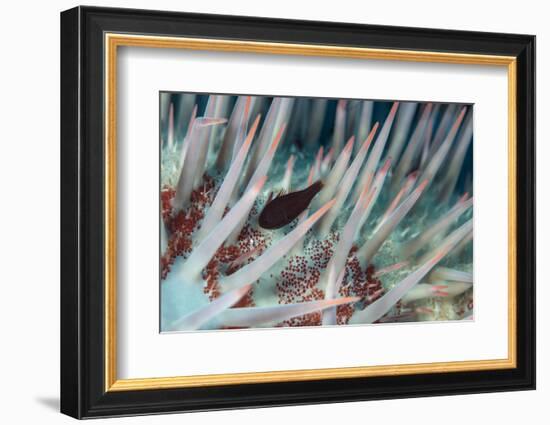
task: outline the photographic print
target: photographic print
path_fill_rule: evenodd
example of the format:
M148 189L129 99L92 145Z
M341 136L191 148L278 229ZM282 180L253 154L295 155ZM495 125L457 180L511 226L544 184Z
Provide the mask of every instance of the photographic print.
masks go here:
M160 197L160 328L162 332L404 323L473 319L473 104L383 100L261 96L257 95L161 92L159 100Z

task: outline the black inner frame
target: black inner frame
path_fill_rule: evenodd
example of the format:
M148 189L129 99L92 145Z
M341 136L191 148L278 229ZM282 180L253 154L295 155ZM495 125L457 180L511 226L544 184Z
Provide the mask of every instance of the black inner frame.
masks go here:
M267 406L304 404L535 389L535 36L380 26L152 11L85 7L78 7L61 13L61 339L61 412L80 418ZM513 369L341 379L298 382L282 382L209 387L110 392L104 392L104 145L104 36L106 32L311 44L459 53L516 56L517 63L517 367Z

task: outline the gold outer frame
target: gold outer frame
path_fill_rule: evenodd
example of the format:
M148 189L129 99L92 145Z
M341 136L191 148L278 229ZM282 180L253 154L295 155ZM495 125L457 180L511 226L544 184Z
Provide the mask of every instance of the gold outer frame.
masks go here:
M104 379L105 391L127 391L261 383L405 375L424 373L440 373L508 369L517 367L516 339L517 325L516 319L517 299L516 293L517 213L516 152L517 148L516 115L516 93L517 77L515 56L505 56L350 47L209 39L106 33L104 37L105 49L105 127L104 131L105 163L105 273L104 277L105 301L105 358ZM117 261L116 248L116 184L117 65L117 51L120 46L258 53L367 59L478 65L505 66L508 73L508 357L502 359L371 366L243 373L126 379L117 379L116 270Z

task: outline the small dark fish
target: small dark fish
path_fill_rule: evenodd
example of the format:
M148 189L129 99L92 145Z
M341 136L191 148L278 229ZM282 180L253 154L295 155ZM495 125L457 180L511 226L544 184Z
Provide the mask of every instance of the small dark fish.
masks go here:
M265 229L278 229L290 223L296 218L307 208L314 197L323 187L323 183L319 180L307 188L303 190L289 193L285 195L279 196L274 199L267 202L259 217L259 225Z

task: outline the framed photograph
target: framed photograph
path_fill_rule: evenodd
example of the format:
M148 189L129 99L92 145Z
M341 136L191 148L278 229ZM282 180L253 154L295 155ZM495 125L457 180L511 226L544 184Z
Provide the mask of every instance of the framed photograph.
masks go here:
M61 412L79 418L535 389L535 36L87 7L78 7L61 13L61 190L62 194L61 369Z

